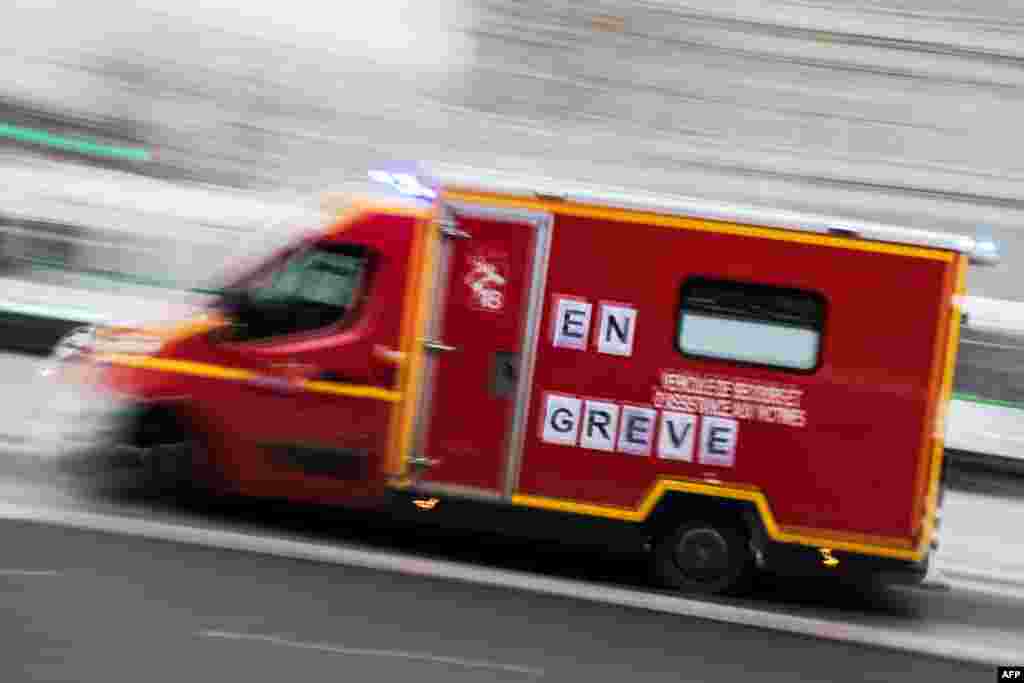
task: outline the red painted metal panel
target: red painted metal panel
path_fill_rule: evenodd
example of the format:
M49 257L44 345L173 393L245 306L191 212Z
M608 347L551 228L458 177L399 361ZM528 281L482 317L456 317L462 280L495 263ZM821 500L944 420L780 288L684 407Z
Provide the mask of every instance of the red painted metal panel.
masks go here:
M508 434L514 407L515 393L510 391L498 396L495 391L495 371L506 371L494 365L504 359L496 354L509 354L505 359L517 366L524 346L524 319L526 314L535 229L526 223L493 218L461 217L458 228L472 237L454 241L439 341L458 349L438 356L432 396L431 415L426 440L426 455L441 462L425 476L426 481L496 491L502 484Z
M288 384L290 370L280 364L294 363L307 367L329 381L393 390L394 367L378 360L373 351L377 345L398 349L403 298L415 225L414 217L368 212L344 231L325 238L332 242L369 247L376 259L360 309L337 326L256 343L228 343L203 335L182 340L164 352L163 357L250 371L259 379L248 381L159 373L149 370L122 370L137 375L162 375L161 392L191 397L209 431L218 437L215 441L219 465L244 493L323 503L354 503L380 493L383 483L378 475L386 451L388 423L393 404L374 399L300 390ZM368 453L366 479L354 481L301 470L271 458L264 446L269 444L285 444Z
M933 351L939 327L944 261L740 236L638 225L618 225L609 221L559 215L555 219L549 279L528 424L526 448L518 493L615 506L636 507L659 475L749 483L763 489L780 524L899 537L912 536L915 476L921 453ZM676 348L680 287L695 275L816 291L828 300L820 366L812 373L802 373L684 357ZM659 458L657 438L665 421L662 410L651 427L654 441L645 455L543 442L547 392L618 404L618 432L629 423L643 435L643 414L625 415L624 405L655 407L654 398L664 373L719 378L728 383L704 387L750 407L739 413L733 464L717 465ZM635 334L630 356L597 352L601 303L610 301L635 306ZM554 346L556 302L560 295L591 303L587 350ZM778 386L795 393L776 394L774 402L789 407L784 411L761 409L745 385ZM684 422L674 422L677 438L686 430ZM571 419L571 410L552 419Z

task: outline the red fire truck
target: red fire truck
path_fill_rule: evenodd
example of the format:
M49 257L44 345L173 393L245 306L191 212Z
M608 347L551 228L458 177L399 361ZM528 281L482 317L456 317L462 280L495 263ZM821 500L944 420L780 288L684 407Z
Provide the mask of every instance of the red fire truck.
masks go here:
M453 175L445 178L389 177L406 195L392 200L356 200L325 227L288 246L231 283L222 299L202 316L167 329L105 329L90 331L81 356L97 383L130 408L112 450L222 493L381 510L402 506L458 524L572 540L591 532L624 532L642 542L661 581L690 593L732 591L758 568L797 574L822 572L899 581L923 578L935 542L943 463L943 419L950 396L966 265L997 261L995 245L965 237L613 191L601 192L543 181Z

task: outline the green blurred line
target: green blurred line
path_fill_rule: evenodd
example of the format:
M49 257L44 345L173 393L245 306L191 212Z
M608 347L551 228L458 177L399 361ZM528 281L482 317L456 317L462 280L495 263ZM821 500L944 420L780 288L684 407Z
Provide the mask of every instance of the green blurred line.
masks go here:
M220 289L204 288L187 288L173 281L134 275L108 270L98 269L70 270L64 262L56 259L37 258L25 259L25 261L35 267L49 268L54 270L67 271L74 275L121 283L128 283L158 288L202 294L215 295L222 293Z
M19 302L0 301L0 316L13 314L31 317L64 320L88 324L108 324L112 320L107 316L84 308L45 304L35 304Z
M1011 408L1019 410L1024 410L1024 402L1009 401L997 399L993 399L981 397L974 394L964 393L953 393L952 398L958 400L986 405L990 405Z
M151 161L151 153L145 149L114 146L101 144L87 139L76 139L63 137L44 131L21 127L6 123L0 122L0 136L18 141L55 147L90 155L138 161Z

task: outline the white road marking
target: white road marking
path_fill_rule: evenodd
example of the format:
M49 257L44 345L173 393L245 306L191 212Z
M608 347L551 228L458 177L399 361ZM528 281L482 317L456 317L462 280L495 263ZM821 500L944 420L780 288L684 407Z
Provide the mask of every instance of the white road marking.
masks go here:
M990 431L984 431L980 433L985 437L993 438L1016 443L1024 443L1024 437L1009 436L1002 433Z
M939 561L937 566L945 578L953 578L958 582L984 583L1024 589L1024 572L1001 569L997 571L989 571L966 565L945 561Z
M970 345L1008 350L1024 351L1024 346L1003 344L969 339L964 339L960 342L966 345Z
M917 654L989 665L1016 659L1024 648L1024 640L1016 640L1008 646L993 645L997 636L1006 636L994 629L972 643L962 638L944 637L926 625L914 624L903 630L876 624L853 624L843 621L773 612L733 605L720 604L610 586L378 551L328 545L264 535L251 535L209 526L196 526L34 505L0 502L0 518L34 522L216 548L394 572L414 576L436 578L551 595L764 629Z
M1003 599L1010 598L1019 601L1024 602L1024 586L1013 586L1005 584L994 584L965 578L956 580L955 585L958 590L969 591Z
M37 570L15 569L0 569L0 576L56 576L60 575L60 572L53 570Z
M355 648L326 644L291 640L271 635L251 634L209 630L197 633L201 637L234 640L263 642L277 645L343 655L378 657L422 661L478 669L489 669L519 673L540 678L544 675L544 670L530 667L504 664L490 661L464 659L459 657L441 656L425 653L394 650Z

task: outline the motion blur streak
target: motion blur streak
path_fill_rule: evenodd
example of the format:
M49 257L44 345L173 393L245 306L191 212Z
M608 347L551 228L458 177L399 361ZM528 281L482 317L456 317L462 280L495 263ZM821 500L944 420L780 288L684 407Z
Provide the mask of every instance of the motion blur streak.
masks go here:
M1020 19L1012 9L985 2L965 12L953 1L899 10L841 2L713 3L446 0L430 4L385 0L357 10L319 3L136 3L108 0L104 10L69 2L38 3L5 16L5 49L0 57L7 78L0 106L0 121L61 134L78 133L155 151L152 162L125 162L131 170L179 182L189 180L306 194L359 181L383 157L452 162L612 184L873 219L918 227L972 233L981 226L1006 246L1006 263L1015 264L1024 209L1020 163L1011 144L1021 112ZM968 288L975 295L1021 299L1005 267L971 275Z

